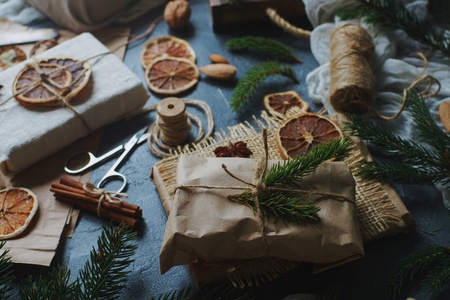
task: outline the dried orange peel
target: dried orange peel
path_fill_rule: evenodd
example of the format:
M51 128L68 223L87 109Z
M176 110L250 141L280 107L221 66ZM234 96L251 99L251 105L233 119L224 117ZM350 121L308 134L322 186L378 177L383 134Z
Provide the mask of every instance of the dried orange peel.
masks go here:
M29 65L22 69L16 77L13 84L13 92L17 101L24 105L37 106L54 106L61 105L61 97L66 101L68 101L80 93L86 86L89 80L92 71L90 65L84 61L84 63L72 58L49 58L51 59L41 60L38 64L39 68Z
M38 200L35 194L26 188L8 188L6 189L0 190L0 240L9 239L17 236L23 232L29 225L38 208Z
M176 58L184 58L189 60L192 62L196 62L196 56L195 52L188 42L182 39L172 36L162 36L150 40L145 43L141 51L140 58L141 63L144 69L147 69L150 64L155 60L159 58L175 57Z
M338 138L343 137L342 131L338 125L328 118L322 115L315 113L304 113L290 118L283 123L278 129L276 139L279 150L283 159L293 158L306 155L308 153L319 144Z
M293 91L283 92L279 93L269 94L264 97L264 104L267 110L273 115L283 117L290 108L294 107L298 107L301 111L305 112L309 110L309 103L305 102L297 92Z
M0 47L0 67L4 69L6 69L12 66L25 60L26 60L27 57L23 50L21 50L18 46L14 45L8 45Z
M152 62L146 70L145 77L146 82L150 89L155 92L166 95L174 95L185 91L191 88L198 82L199 74L199 69L193 62L187 59L181 58L165 57L167 58L160 58Z

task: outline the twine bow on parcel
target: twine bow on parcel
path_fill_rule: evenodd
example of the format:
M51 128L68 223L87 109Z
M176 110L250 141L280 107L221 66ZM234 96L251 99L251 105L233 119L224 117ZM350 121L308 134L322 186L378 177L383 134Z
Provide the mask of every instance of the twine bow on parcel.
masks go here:
M269 252L269 242L265 233L266 218L261 209L260 199L263 192L267 190L286 192L292 192L313 195L313 194L331 198L340 201L346 201L355 204L352 200L340 195L329 193L325 193L318 191L297 189L295 188L269 187L266 186L263 181L267 172L268 158L267 129L266 131L265 127L262 131L262 136L264 151L264 156L258 160L254 176L253 183L247 182L239 178L230 172L223 163L222 167L229 176L243 183L251 188L244 187L228 186L193 185L180 185L175 188L178 189L189 189L194 188L217 189L226 189L249 190L254 197L254 200L256 208L256 215L258 220L260 231L264 244L264 250L266 257ZM240 195L229 195L227 199L245 205L245 200L241 199ZM317 222L320 218L316 220Z
M122 205L122 200L116 196L128 198L128 196L126 193L122 193L110 191L96 187L93 183L89 182L87 182L87 183L83 185L83 189L92 196L100 196L97 208L97 214L100 218L101 214L102 204L105 201L112 204L118 205Z

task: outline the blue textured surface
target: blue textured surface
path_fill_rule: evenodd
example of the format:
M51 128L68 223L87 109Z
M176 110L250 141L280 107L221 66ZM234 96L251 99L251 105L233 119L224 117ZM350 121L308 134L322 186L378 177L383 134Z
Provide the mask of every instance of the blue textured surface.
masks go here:
M385 238L365 245L366 257L318 275L311 275L310 270L300 270L291 272L274 281L265 285L258 290L258 299L280 299L294 293L318 293L331 284L339 283L343 285L345 299L385 299L384 291L391 268L403 257L427 245L439 244L444 246L449 240L449 221L439 193L432 187L394 185L397 191L415 218L418 226L413 232ZM203 100L211 106L217 130L244 121L252 122L251 114L258 115L263 108L262 98L265 94L295 89L310 103L312 111L317 111L321 108L313 103L308 95L305 79L308 73L318 65L309 50L309 41L293 37L278 30L260 32L243 30L228 34L213 34L208 3L204 0L189 1L192 9L192 16L190 24L182 30L174 31L169 29L164 21L159 23L150 38L169 34L186 39L197 52L197 66L203 66L210 63L208 58L211 53L223 54L233 65L238 67L237 78L241 77L245 71L266 58L250 53L232 54L225 49L225 42L230 38L250 34L272 37L290 46L296 55L304 62L292 65L301 84L295 85L287 78L268 79L264 87L259 90L245 112L239 115L231 112L228 103L237 80L229 82L219 82L208 79L203 76L197 86L182 95L182 97ZM152 156L146 145L143 144L132 152L127 161L120 170L129 180L128 189L129 201L143 207L144 221L137 242L139 246L132 265L128 283L120 299L148 299L161 293L183 288L191 283L186 267L176 267L163 275L159 275L159 253L167 218L154 185L149 178L151 168L158 159ZM88 213L82 213L73 238L62 241L53 265L66 264L72 271L73 279L83 266L102 229L107 223ZM127 122L123 121L105 126L99 152L103 153L115 146L128 140L135 131L154 122L156 112L137 117ZM139 54L144 41L139 41L128 47L124 63L144 82L144 72L139 61ZM142 33L155 18L162 14L162 7L140 19L132 24L132 34ZM414 284L408 295L418 300L430 298L418 284ZM97 182L109 168L112 161L92 171L91 182ZM45 274L45 268L18 267L17 272L20 276L30 273ZM444 228L434 236L426 234L421 230L437 230L442 224ZM153 94L147 105L156 103L164 97ZM436 299L450 299L448 291Z

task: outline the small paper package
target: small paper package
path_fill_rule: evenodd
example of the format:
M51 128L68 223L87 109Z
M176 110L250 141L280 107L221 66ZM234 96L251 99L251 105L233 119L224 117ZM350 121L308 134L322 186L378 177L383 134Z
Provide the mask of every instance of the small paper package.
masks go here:
M306 192L300 196L304 199L312 199L322 209L319 211L320 221L316 223L303 223L299 225L282 220L267 219L262 229L261 221L250 208L243 204L228 200L226 196L241 193L235 189L217 189L213 187L242 187L242 191L248 188L245 184L233 178L224 171L221 165L225 164L230 173L235 175L247 182L253 181L257 161L253 159L237 158L205 158L184 155L180 157L177 172L177 185L184 187L177 189L171 211L169 215L160 255L160 269L163 274L175 265L186 265L194 261L200 261L213 264L225 261L271 257L296 261L336 265L364 256L364 251L356 213L354 180L346 164L342 162L323 163L314 173L302 179L300 188ZM269 167L278 161L269 159Z
M114 55L101 43L89 33L84 33L38 55L36 59L68 57L80 60L91 59L87 61L91 65L92 71L86 90L79 98L73 99L69 103L80 116L67 107L62 106L54 107L25 107L14 99L7 100L13 95L12 88L15 77L26 65L32 63L31 59L14 66L0 73L0 84L4 86L0 91L0 162L0 172L9 175L13 175L61 149L93 131L107 124L134 113L144 106L150 96L139 78L135 75Z

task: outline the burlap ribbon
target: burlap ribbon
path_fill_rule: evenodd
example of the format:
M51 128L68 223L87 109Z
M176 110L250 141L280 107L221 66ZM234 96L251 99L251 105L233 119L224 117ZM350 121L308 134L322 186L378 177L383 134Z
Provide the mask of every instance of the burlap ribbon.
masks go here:
M83 189L90 195L95 197L100 196L97 208L97 214L100 218L101 214L102 204L105 201L112 204L118 205L122 205L122 200L116 196L128 198L128 196L126 193L122 193L110 191L105 190L97 187L93 184L91 182L87 182L87 183L83 185Z

